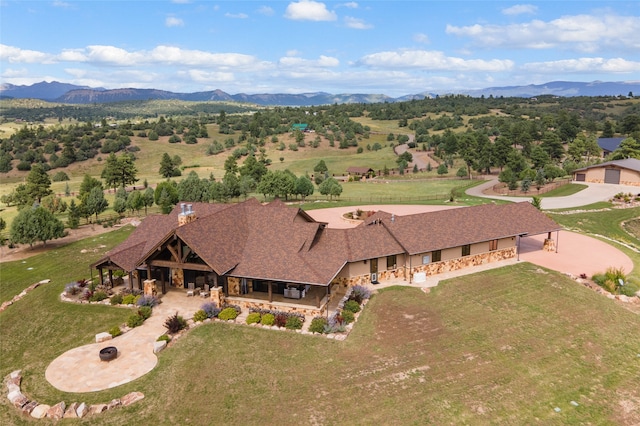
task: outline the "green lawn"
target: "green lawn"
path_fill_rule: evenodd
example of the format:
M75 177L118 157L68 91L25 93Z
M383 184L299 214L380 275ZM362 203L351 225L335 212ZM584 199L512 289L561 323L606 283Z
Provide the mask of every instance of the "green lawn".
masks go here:
M569 184L563 185L555 189L540 195L541 198L569 196L579 192L589 187L587 186L589 185L570 183Z
M86 394L65 394L49 386L43 378L46 365L65 349L89 342L95 332L124 319L126 310L109 307L68 305L58 302L56 285L39 289L0 316L0 325L3 353L0 372L3 376L17 368L24 368L24 391L33 398L46 403L64 401L104 402L134 390L143 392L146 399L128 408L105 413L87 422L124 425L134 421L141 424L424 424L562 424L632 424L640 420L639 333L640 317L559 274L525 263L443 282L429 294L410 288L390 288L373 297L346 341L218 323L199 326L159 355L159 365L148 375L113 390ZM0 407L0 421L4 424L28 423L4 400Z

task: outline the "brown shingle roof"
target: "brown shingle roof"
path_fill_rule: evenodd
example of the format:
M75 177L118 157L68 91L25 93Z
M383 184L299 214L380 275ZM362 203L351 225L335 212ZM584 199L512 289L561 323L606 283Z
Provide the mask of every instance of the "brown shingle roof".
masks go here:
M556 223L527 202L503 205L486 205L405 216L395 216L385 212L378 212L358 227L349 229L327 229L324 224L315 221L299 209L289 207L280 202L263 205L253 198L235 205L192 203L197 220L178 227L179 206L167 216L148 216L125 242L109 252L98 264L110 261L127 270L131 270L143 262L161 244L175 234L197 253L199 257L218 273L249 278L328 285L346 263L407 252L414 254L523 234L533 235L561 229Z
M406 250L410 254L415 254L519 235L535 235L562 229L555 222L528 202L499 205L490 204L418 214L402 216L396 216L381 212L369 218L367 223L360 226L376 226L373 221L380 219L385 227L394 235L396 239Z

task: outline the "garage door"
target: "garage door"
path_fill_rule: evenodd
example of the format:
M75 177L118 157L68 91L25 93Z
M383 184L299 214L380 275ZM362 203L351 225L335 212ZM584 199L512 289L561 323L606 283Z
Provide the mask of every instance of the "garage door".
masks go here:
M583 182L586 180L586 174L584 173L577 173L576 176L576 181Z
M604 181L605 183L614 184L619 184L620 182L620 170L618 169L605 169L605 174Z

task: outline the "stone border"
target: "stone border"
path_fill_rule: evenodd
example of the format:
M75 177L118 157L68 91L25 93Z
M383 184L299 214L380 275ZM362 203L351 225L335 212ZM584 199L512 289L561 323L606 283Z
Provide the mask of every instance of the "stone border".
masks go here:
M11 300L3 302L0 306L0 313L7 309L11 305L22 299L24 297L30 292L41 285L47 284L52 280L48 279L45 279L31 285L25 289L19 294L13 297Z
M62 401L52 406L45 404L41 404L26 397L21 390L21 383L22 377L21 370L16 370L6 376L4 380L7 388L7 398L13 406L19 410L22 414L27 414L34 418L39 419L47 418L56 421L65 418L82 418L101 413L107 410L112 410L119 407L126 407L145 398L142 392L132 392L120 398L116 398L106 404L98 404L88 405L83 402L73 402L68 406Z

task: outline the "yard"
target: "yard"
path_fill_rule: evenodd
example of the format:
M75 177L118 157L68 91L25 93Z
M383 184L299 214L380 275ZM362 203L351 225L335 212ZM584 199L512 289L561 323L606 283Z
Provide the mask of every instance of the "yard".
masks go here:
M58 296L67 282L88 275L87 263L100 255L99 245L112 245L126 236L127 228L106 235L100 240L85 240L27 260L3 264L2 299L7 299L37 278L52 278L52 283L39 288L0 315L0 373L4 376L18 367L24 370L23 392L45 404L61 400L100 403L136 390L144 393L146 399L125 409L114 410L85 421L124 425L136 422L160 424L283 424L390 423L402 424L447 423L526 423L536 419L542 423L602 423L631 424L640 422L640 378L637 374L640 361L640 317L561 275L525 263L444 282L427 294L412 288L388 288L373 297L346 342L288 332L280 332L214 322L196 328L159 355L159 365L147 376L112 390L86 394L67 394L56 390L43 379L47 364L66 349L91 342L94 334L126 319L128 309L59 303ZM0 420L3 424L30 423L2 398Z

